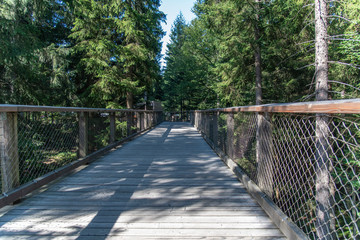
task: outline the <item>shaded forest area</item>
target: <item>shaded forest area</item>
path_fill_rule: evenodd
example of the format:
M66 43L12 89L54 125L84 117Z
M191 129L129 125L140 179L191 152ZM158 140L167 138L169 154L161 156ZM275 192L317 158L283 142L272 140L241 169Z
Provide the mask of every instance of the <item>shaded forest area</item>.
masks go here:
M181 13L173 24L171 38L165 58L166 66L161 70L160 63L161 38L165 35L160 24L167 18L159 9L161 0L115 0L111 1L79 0L1 0L0 13L0 102L14 104L124 108L131 108L138 103L151 100L162 101L166 110L173 111L278 102L308 101L316 99L315 32L315 1L308 0L292 1L271 1L197 0L193 8L196 18L188 24ZM327 7L328 83L328 99L359 98L360 82L360 23L359 19L360 5L359 0L327 1Z

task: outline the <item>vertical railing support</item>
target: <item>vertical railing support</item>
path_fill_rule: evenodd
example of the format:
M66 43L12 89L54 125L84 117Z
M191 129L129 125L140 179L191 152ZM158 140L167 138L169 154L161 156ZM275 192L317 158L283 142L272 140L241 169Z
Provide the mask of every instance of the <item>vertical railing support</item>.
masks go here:
M80 158L82 158L88 155L88 125L89 113L87 112L80 112L79 115L79 147L78 154Z
M132 128L131 130L132 126L133 117L132 119L133 112L132 114L132 112L128 112L126 113L127 119L127 136L130 136L132 133Z
M229 113L227 116L227 136L226 151L227 155L231 158L235 157L234 156L234 120L234 115L233 113Z
M115 112L111 112L109 115L110 121L110 134L109 143L114 143L115 141L116 125L116 123Z
M0 113L0 138L1 160L1 170L2 192L4 193L9 191L19 186L20 181L19 174L19 164L18 141L17 118L17 113Z
M136 118L136 126L137 130L135 131L141 131L142 114L140 112L136 112L135 114Z
M146 112L144 112L144 129L148 129L149 127L149 114Z
M214 112L213 115L212 123L213 127L212 132L213 130L213 137L212 141L213 141L215 147L218 147L218 122L219 112Z
M140 120L139 118L140 122L140 131L143 131L144 129L144 124L145 126L144 122L145 118L145 113L141 113L140 111L139 116L140 114Z

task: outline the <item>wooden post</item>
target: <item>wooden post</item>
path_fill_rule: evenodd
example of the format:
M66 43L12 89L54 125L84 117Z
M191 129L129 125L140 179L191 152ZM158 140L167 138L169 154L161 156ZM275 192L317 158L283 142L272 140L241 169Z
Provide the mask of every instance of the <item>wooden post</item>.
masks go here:
M78 153L79 151L79 157L82 158L88 155L88 125L89 113L87 112L80 112L79 115L79 148Z
M136 131L140 131L141 129L141 121L142 123L141 118L141 113L140 112L136 112L135 114L136 118L136 127L137 127Z
M113 143L115 142L116 124L115 112L113 112L109 114L110 122L110 134L109 143Z
M148 125L149 121L149 114L145 112L144 113L144 129L147 129L149 124Z
M2 112L0 116L0 134L1 166L1 170L2 192L5 193L19 186L20 183L19 170L18 140L17 119L17 113L6 113Z
M229 113L227 116L227 133L226 150L226 154L231 158L233 158L234 154L234 115L233 113Z
M130 136L132 133L132 128L131 130L132 126L132 119L133 121L132 116L133 113L132 112L128 112L126 113L127 117L127 136Z
M260 189L265 193L272 199L273 193L273 171L274 165L273 158L273 145L272 136L271 117L269 113L258 113L257 116L256 149L257 173L257 183Z
M150 115L150 126L152 127L156 125L158 121L158 113L156 112L152 112Z
M214 112L213 115L213 120L212 118L213 124L212 122L213 128L213 132L212 136L213 134L213 138L212 140L215 146L218 147L218 122L219 112Z
M140 131L143 131L144 129L145 113L141 113L140 111L139 116L140 114L140 120L139 118L140 122Z
M210 138L210 126L212 122L212 114L211 116L208 112L206 115L205 113L205 133L208 138Z

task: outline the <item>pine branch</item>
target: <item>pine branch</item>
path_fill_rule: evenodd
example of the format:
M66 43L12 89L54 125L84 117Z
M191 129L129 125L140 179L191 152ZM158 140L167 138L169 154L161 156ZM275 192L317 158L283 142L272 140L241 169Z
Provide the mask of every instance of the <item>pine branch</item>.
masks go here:
M313 43L316 41L314 40L310 40L308 41L302 42L295 44L298 45L296 46L305 44L309 43Z
M360 65L353 64L341 62L339 61L328 61L328 63L339 64L352 67L360 70Z
M356 24L357 23L353 21L344 17L337 15L330 15L326 17L329 18L339 18L343 20L348 21L348 22Z
M360 91L360 88L358 88L346 83L333 80L329 80L328 82L333 83L338 83L339 84L348 86L359 91Z
M338 38L328 38L331 40L345 41L349 41L360 42L360 40L352 39Z
M311 66L315 66L315 63L311 63L313 64L309 64L302 67L296 69L296 70L300 70Z

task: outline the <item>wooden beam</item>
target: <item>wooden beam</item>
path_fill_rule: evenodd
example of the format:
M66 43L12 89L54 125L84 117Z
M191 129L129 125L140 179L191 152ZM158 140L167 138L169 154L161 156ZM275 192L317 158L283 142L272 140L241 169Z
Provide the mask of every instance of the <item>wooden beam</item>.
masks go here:
M247 106L227 108L222 108L203 110L197 110L194 112L225 112L229 113L244 112L267 112L290 113L313 113L344 114L353 114L360 113L360 99L351 99L347 100L337 100L321 101L313 102L291 103L270 104L262 105Z
M66 107L44 106L21 105L0 104L0 112L44 112L42 111L51 112L110 112L157 112L159 111L146 110L124 109L116 109L94 108L88 108Z

